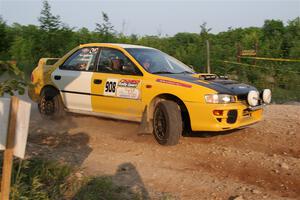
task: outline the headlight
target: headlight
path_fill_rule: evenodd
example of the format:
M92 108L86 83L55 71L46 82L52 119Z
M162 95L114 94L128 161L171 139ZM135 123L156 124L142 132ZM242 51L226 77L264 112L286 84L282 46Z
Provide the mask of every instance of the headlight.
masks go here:
M236 101L234 96L225 94L207 94L209 95L205 95L205 99L206 103L225 104L223 103L232 103Z
M264 89L262 93L262 96L263 102L269 104L271 101L271 95L272 97L271 92L271 90L269 89Z

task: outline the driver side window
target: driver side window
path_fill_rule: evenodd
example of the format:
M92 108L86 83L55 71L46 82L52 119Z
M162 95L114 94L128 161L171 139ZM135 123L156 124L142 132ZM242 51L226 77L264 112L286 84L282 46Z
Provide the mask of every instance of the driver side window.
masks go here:
M120 51L115 49L107 48L102 48L100 52L100 54L97 67L98 67L97 71L103 73L126 74L129 75L142 75L142 74L138 68Z

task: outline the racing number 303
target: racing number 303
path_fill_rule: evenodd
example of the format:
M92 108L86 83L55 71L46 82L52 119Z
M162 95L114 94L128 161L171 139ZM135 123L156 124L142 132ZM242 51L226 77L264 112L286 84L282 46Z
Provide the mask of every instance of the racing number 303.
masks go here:
M115 93L116 86L116 82L112 81L107 81L106 84L105 92L114 93Z

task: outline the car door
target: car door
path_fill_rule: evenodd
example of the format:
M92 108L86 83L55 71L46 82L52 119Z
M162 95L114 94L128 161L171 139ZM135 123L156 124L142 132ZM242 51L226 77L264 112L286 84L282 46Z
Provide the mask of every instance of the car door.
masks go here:
M139 120L143 113L144 105L141 98L143 79L142 73L138 69L122 52L116 49L110 48L101 48L100 52L97 66L97 70L94 74L92 78L92 93L94 94L92 97L92 105L93 111L108 114L112 116L117 116L125 119L134 120Z
M74 53L58 68L54 71L51 75L52 80L59 89L63 100L65 105L69 110L73 110L92 111L91 98L91 81L94 71L96 67L96 58L98 54L99 48L90 47L86 47L78 50Z

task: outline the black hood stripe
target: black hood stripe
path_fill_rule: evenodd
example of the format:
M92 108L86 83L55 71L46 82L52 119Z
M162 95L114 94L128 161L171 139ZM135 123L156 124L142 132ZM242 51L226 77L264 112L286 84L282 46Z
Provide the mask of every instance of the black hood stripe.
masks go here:
M235 95L246 94L251 90L257 90L255 87L244 84L238 83L235 81L230 80L216 81L212 80L206 81L206 83L199 81L199 78L194 77L190 74L159 74L158 76L171 78L195 84L214 90L219 93L222 94L228 94Z
M228 93L226 94L231 94L231 91L226 88L221 87L217 85L209 83L210 82L204 83L200 82L199 79L194 77L190 75L184 74L159 74L158 76L166 77L171 78L172 78L183 81L199 85L216 91L219 93L224 93L222 94Z

